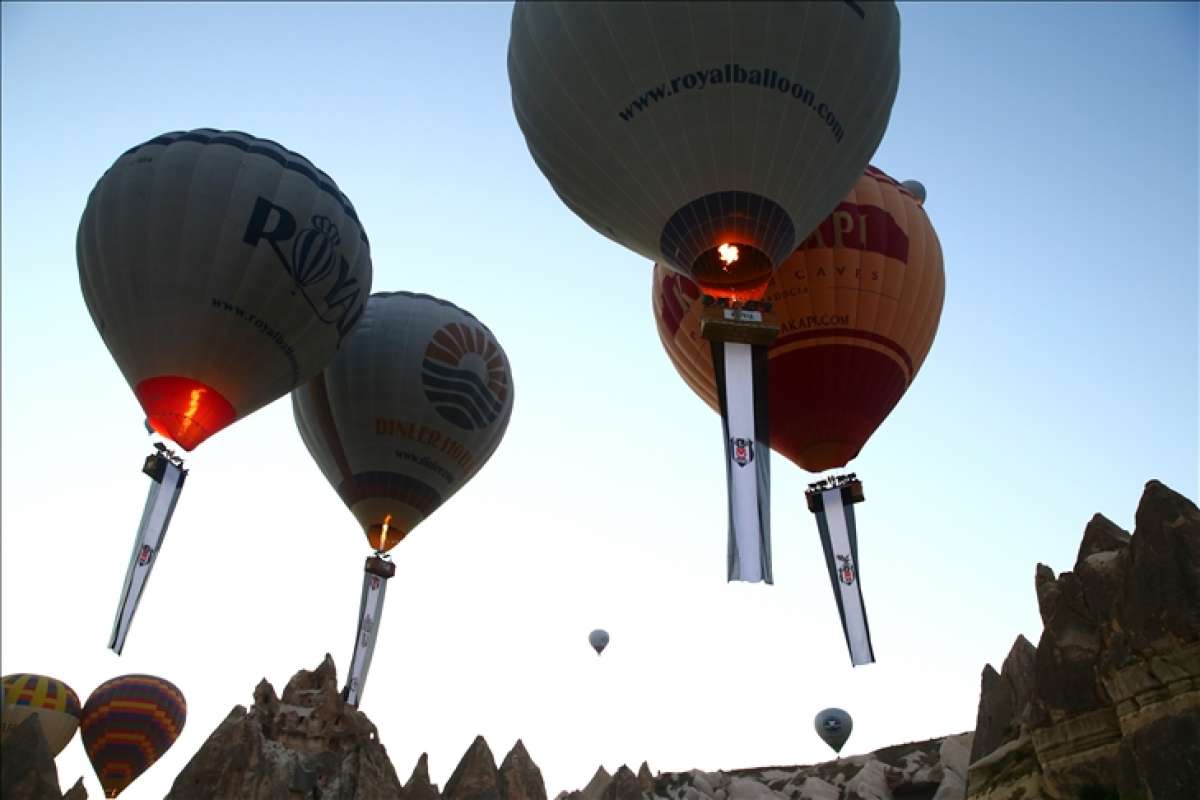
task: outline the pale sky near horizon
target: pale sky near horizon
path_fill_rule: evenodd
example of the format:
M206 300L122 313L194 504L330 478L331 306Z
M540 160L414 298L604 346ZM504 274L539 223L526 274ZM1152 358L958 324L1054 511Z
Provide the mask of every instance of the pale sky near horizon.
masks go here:
M330 652L343 675L352 645L366 540L299 440L286 397L240 421L188 456L189 479L122 657L105 646L148 483L139 466L151 448L137 403L94 328L81 297L74 252L78 219L94 182L121 152L162 132L202 127L243 130L284 143L330 174L354 203L371 241L375 290L425 291L467 308L493 330L511 360L517 400L506 437L480 474L400 545L364 704L402 780L427 751L433 780L442 786L477 733L485 736L498 762L521 737L553 793L583 787L598 765L675 771L821 762L832 755L812 731L812 716L827 705L847 708L856 724L844 755L973 728L982 666L1001 662L1018 633L1036 643L1041 627L1032 580L1037 562L1070 570L1086 522L1100 512L1128 530L1146 479L1198 499L1198 16L1196 3L969 3L901 3L901 83L888 130L873 163L898 179L920 178L945 255L947 291L939 335L914 385L850 467L864 480L867 502L858 508L861 574L878 664L851 669L804 488L814 478L778 456L771 462L775 586L725 583L725 481L719 419L677 377L658 342L649 301L651 264L591 230L563 206L531 159L512 113L505 64L511 4L204 4L3 3L0 57L2 326L0 468L0 673L36 672L64 679L81 697L112 676L145 671L174 681L190 703L185 731L172 749L121 797L160 797L217 724L265 677L277 687ZM77 737L57 760L64 789L82 774L90 796L103 796ZM602 659L586 643L593 627L607 627L613 639Z

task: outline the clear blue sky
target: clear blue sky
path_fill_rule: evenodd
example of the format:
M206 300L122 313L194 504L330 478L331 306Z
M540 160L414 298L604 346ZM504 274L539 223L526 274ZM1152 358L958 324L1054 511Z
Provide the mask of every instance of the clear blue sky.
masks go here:
M1156 477L1195 500L1198 493L1197 5L1181 3L902 3L902 78L890 125L874 163L899 179L922 179L945 254L947 293L939 335L913 387L854 463L869 498L859 511L861 571L878 664L850 669L803 487L812 477L779 458L773 465L775 587L725 584L725 506L719 419L677 378L657 341L650 309L650 264L593 232L562 205L530 159L511 110L505 64L510 4L198 4L4 3L2 23L2 466L0 671L52 673L85 696L112 675L149 671L176 682L190 701L184 736L125 796L158 798L215 726L265 676L278 686L328 652L346 669L366 542L301 445L285 399L219 434L188 459L192 474L122 658L104 649L147 483L138 466L149 449L137 404L98 336L81 299L74 256L75 228L93 183L122 151L161 132L198 127L234 128L275 139L313 159L352 199L371 239L376 290L428 291L470 310L493 329L512 361L517 401L507 437L482 472L395 551L398 566L364 703L403 780L423 750L440 785L478 732L500 757L522 736L553 792L583 786L598 764L711 769L824 760L810 720L820 707L842 705L857 719L847 753L972 728L982 665L1001 660L1018 632L1037 640L1034 563L1070 569L1085 522L1100 511L1128 529L1144 481ZM90 794L100 791L77 741L58 760L64 785L85 773ZM585 640L596 625L613 633L609 652L597 660Z

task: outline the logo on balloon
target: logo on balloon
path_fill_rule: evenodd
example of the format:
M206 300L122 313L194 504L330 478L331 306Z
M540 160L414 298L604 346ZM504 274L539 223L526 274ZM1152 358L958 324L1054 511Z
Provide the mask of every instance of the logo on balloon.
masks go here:
M850 554L842 555L840 554L835 557L842 563L839 569L839 579L846 585L853 585L855 578L855 568Z
M251 213L243 237L243 243L253 246L265 241L293 281L294 291L304 299L319 320L336 327L339 343L354 326L364 309L365 297L356 275L351 275L351 265L340 251L341 236L335 224L326 216L312 215L309 226L299 231L296 217L287 209L259 195ZM281 245L290 241L292 245L290 259ZM322 293L320 286L328 287Z
M312 226L301 231L293 240L293 276L298 287L308 287L321 281L331 273L335 265L338 254L337 248L341 240L337 227L329 218L315 214L311 219Z
M153 554L152 548L148 544L143 544L140 550L137 562L139 566L143 566L149 563Z
M451 322L436 331L426 349L423 364L422 378L427 398L442 417L451 423L466 430L476 430L491 425L503 411L509 387L508 367L502 352L490 334L482 328Z
M753 441L748 439L731 437L730 442L731 459L740 467L743 467L754 460Z

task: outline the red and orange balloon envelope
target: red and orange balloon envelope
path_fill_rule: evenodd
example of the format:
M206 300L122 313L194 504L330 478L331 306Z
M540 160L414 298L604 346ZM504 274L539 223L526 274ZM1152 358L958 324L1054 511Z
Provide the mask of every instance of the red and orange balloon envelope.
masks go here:
M869 167L851 192L780 267L764 295L780 318L782 333L769 349L768 370L771 448L808 471L816 472L841 467L854 458L906 391L931 348L942 310L945 286L941 245L919 199L908 189L874 167ZM700 289L685 277L656 264L653 275L652 300L659 336L674 366L687 383L711 408L719 409L709 343L699 335Z
M108 798L115 798L170 748L182 731L186 717L186 701L178 688L168 681L154 676L134 674L117 677L105 682L93 691L83 708L81 735L88 757Z

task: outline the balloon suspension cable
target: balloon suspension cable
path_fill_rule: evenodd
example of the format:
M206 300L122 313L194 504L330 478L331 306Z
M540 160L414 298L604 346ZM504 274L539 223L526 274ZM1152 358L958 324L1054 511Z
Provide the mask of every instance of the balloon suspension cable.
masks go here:
M183 466L183 459L161 443L154 443L155 451L143 461L142 470L152 481L136 536L109 643L110 648L120 656L137 608L160 549L188 472Z

